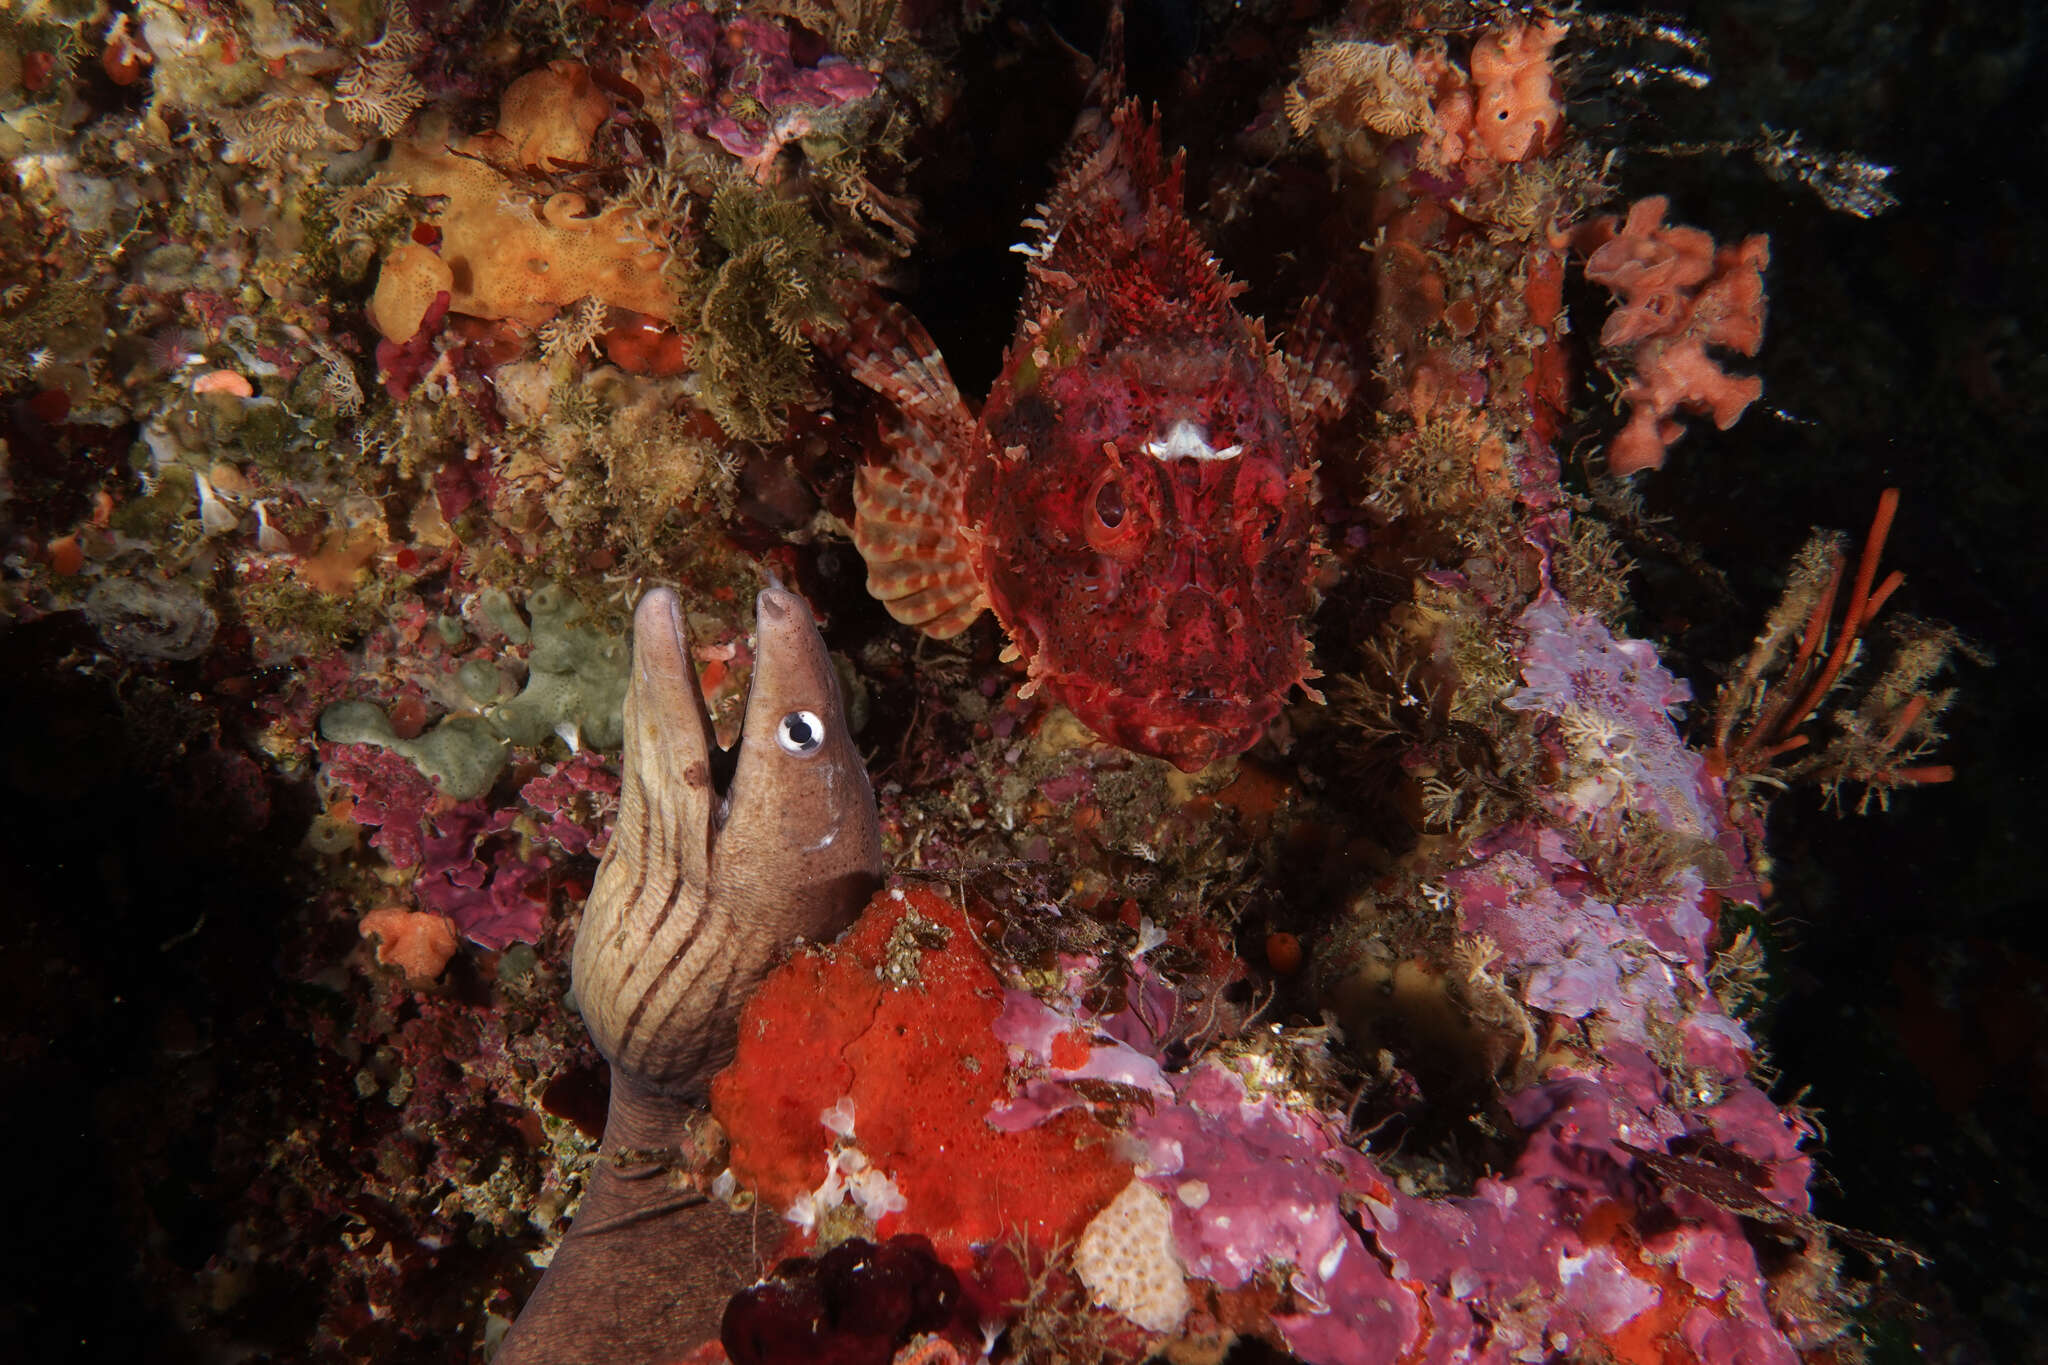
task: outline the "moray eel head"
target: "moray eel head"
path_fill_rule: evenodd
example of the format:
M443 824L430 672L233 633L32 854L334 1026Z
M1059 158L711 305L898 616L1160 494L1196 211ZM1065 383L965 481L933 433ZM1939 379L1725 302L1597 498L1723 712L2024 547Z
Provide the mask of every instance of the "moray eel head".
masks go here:
M632 673L625 705L625 756L620 811L576 938L572 977L582 1013L617 1082L693 1099L734 1053L738 1009L796 939L829 940L848 924L880 884L882 861L875 803L862 761L851 740L835 671L807 605L793 593L771 586L756 597L757 659L737 749L719 750L694 668L680 602L667 588L648 592L636 610Z

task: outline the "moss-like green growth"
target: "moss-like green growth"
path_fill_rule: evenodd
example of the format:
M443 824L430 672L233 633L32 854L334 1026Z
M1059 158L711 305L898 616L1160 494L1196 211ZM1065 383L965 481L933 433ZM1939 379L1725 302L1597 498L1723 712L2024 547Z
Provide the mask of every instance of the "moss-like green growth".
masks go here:
M218 461L252 465L285 481L323 473L322 431L331 434L332 424L304 416L270 393L246 399L225 391L205 394L179 393L171 395L148 436L153 462L162 465L166 477L178 461L202 472ZM282 391L287 386L272 375L262 380L267 390Z
M1611 528L1591 511L1590 503L1574 507L1565 538L1553 555L1553 576L1559 590L1576 609L1594 612L1613 630L1622 631L1630 610L1628 579L1635 566Z
M509 988L520 989L527 987L539 969L539 956L531 944L516 943L504 951L500 957L498 969L498 980Z
M607 366L584 375L555 381L546 415L535 422L541 454L562 477L550 477L545 500L551 522L571 533L559 543L578 554L562 577L577 577L591 545L574 546L576 529L600 532L630 554L654 546L675 513L701 503L729 515L735 499L737 459L730 441L714 429L707 431L699 413L676 402L683 386L675 382L626 375ZM605 507L580 492L590 475L602 472ZM499 371L501 395L505 389L506 368Z
M118 504L111 516L112 529L138 539L156 542L165 539L184 521L198 515L197 484L195 472L179 463L166 468L146 495Z
M1717 945L1709 971L1709 983L1726 1014L1750 1024L1759 1035L1768 1031L1762 1019L1788 992L1783 973L1783 947L1781 929L1762 908L1731 899L1723 903L1716 928Z
M294 201L305 233L298 259L308 274L334 285L348 287L364 285L372 268L397 242L407 239L419 213L419 204L403 187L375 178L363 184L339 187L324 183L307 184Z
M380 624L390 595L413 582L409 577L395 583L378 577L356 594L332 595L313 590L295 577L281 576L243 589L238 596L244 616L260 637L305 636L309 644L349 645Z
M390 6L380 0L322 0L320 7L340 38L351 43L369 43L382 31Z
M265 397L252 400L238 400L239 422L232 445L226 445L223 453L255 464L266 471L289 477L309 475L316 469L315 456L319 443L309 435L307 427L293 410L282 402Z
M215 266L204 265L200 253L188 244L230 238L237 226L221 185L206 164L187 166L179 172L176 192L166 209L169 241L151 251L145 259L147 268L157 279L174 278L181 270L186 280L203 279L205 288L222 288L228 281ZM212 278L198 273L203 268Z
M74 352L93 348L79 343L104 326L104 312L100 298L87 286L76 281L55 279L26 283L15 281L12 272L0 277L0 384L13 384L30 373L28 358L39 351Z
M708 238L697 261L680 263L684 306L698 321L704 401L726 432L749 439L769 439L782 429L784 407L810 395L810 349L803 329L835 318L829 290L836 273L828 238L805 202L784 198L742 177L724 183L712 197Z
M410 760L451 799L468 800L486 796L509 760L509 748L479 716L451 715L415 739L398 738L387 715L380 707L365 701L344 701L328 706L319 719L321 737L333 743L367 743L395 751Z

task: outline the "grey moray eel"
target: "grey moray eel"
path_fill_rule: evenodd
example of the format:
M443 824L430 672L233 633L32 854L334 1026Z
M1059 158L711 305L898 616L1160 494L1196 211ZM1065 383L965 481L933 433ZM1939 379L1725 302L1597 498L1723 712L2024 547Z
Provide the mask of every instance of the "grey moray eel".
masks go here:
M636 609L620 809L577 934L571 975L580 1010L611 1070L611 1094L601 1153L570 1229L495 1358L496 1365L621 1365L675 1358L715 1335L725 1300L756 1277L753 1223L701 1193L707 1121L700 1108L710 1077L734 1056L739 1010L761 980L797 940L829 941L847 926L879 886L883 866L874 796L848 728L835 670L803 599L774 585L756 597L756 661L736 755L719 751L691 657L680 602L667 588L648 592Z

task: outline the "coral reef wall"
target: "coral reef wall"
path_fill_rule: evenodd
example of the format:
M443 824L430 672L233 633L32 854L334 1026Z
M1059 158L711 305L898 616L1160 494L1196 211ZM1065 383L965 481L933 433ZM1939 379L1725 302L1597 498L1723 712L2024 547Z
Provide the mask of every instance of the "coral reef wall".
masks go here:
M2041 841L2031 832L2043 427L2039 189L2009 163L2039 40L2004 8L1724 5L1645 18L1439 0L1094 6L579 0L23 0L0 13L0 694L6 713L1 1035L15 1222L0 1334L32 1359L484 1361L548 1264L595 1159L609 1081L574 1008L568 951L617 806L631 607L649 585L679 590L714 727L729 741L746 704L755 590L782 582L813 604L876 787L893 881L841 944L797 950L757 996L709 1107L728 1138L714 1189L755 1218L762 1276L695 1360L1831 1360L2036 1358L2044 1213L2028 1140L2046 1095ZM981 405L1031 430L1066 364L1103 380L1086 421L1155 416L1107 459L1158 462L1252 566L1296 687L1228 741L1133 752L1101 740L1018 660L1032 583L946 641L891 619L854 544L863 469L979 455ZM1153 662L1199 671L1205 645L1176 605L1218 588L1209 544L1101 565ZM1058 503L939 523L949 545L1084 526L1103 550L1134 514L1092 471ZM1234 421L1284 423L1303 451L1288 526L1238 511ZM1152 320L1129 350L1090 356L1094 299ZM1140 245L1123 275L1074 279L1113 221ZM1154 279L1200 282L1205 333L1147 295ZM918 413L939 354L961 393L952 428ZM1142 671L1105 647L1093 681L1120 698Z

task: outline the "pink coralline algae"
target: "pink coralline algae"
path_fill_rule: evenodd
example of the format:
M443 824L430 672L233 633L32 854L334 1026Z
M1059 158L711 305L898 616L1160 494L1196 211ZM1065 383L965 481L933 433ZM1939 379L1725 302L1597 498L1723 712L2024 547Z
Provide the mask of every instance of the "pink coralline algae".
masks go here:
M1397 1196L1389 1207L1374 1210L1377 1243L1401 1281L1426 1286L1428 1320L1433 1324L1427 1361L1558 1359L1586 1347L1683 1338L1696 1359L1735 1365L1788 1365L1798 1357L1772 1321L1757 1260L1736 1216L1693 1193L1674 1191L1657 1210L1636 1169L1636 1152L1665 1146L1677 1116L1655 1098L1657 1069L1645 1056L1625 1053L1615 1066L1587 1076L1561 1075L1512 1097L1511 1113L1529 1132L1528 1145L1506 1179L1483 1178L1471 1196L1438 1201ZM1804 1165L1789 1174L1803 1187Z
M1615 906L1595 896L1590 872L1567 852L1557 832L1514 826L1488 837L1477 848L1486 855L1445 879L1457 899L1464 929L1489 938L1509 971L1521 977L1525 1004L1573 1019L1601 1012L1612 1029L1647 1047L1651 1028L1671 1028L1712 1003L1699 974L1704 969L1703 942L1711 924L1698 907L1703 888L1699 874L1689 869L1637 903ZM1712 1034L1745 1049L1748 1043L1738 1026L1716 1014Z
M1120 1115L1137 1176L1159 1193L1170 1215L1178 1272L1224 1291L1285 1285L1272 1321L1289 1350L1311 1365L1389 1365L1404 1360L1514 1362L1596 1353L1622 1361L1786 1365L1798 1359L1742 1219L1805 1224L1813 1163L1800 1149L1812 1130L1748 1081L1753 1045L1706 987L1707 888L1691 869L1636 897L1613 904L1557 828L1529 821L1495 831L1445 883L1465 930L1493 950L1478 970L1499 972L1527 1009L1581 1023L1582 1037L1545 1053L1537 1080L1503 1097L1525 1143L1508 1168L1454 1197L1419 1197L1391 1178L1259 1050L1211 1055L1176 1073L1160 1065L1160 1045L1185 1005L1139 952L1129 960L1122 997L1091 1013L1080 985L1101 975L1094 958L1064 959L1065 988L1046 998L1012 988L994 1025L1024 1080L987 1121L1015 1131L1072 1107L1103 1108L1101 1082L1142 1098ZM1682 691L1647 647L1617 640L1586 620L1537 618L1537 637L1573 648L1531 664L1529 699L1599 706L1655 751Z
M1614 636L1596 615L1573 611L1552 596L1527 607L1515 624L1526 636L1520 663L1525 686L1504 701L1509 709L1545 713L1559 720L1558 738L1566 750L1568 776L1545 793L1545 802L1566 819L1626 810L1653 811L1670 830L1704 836L1713 824L1701 799L1706 770L1699 755L1687 747L1672 724L1692 697L1688 685L1663 668L1652 645Z
M1367 1156L1342 1141L1337 1121L1282 1089L1259 1056L1208 1057L1181 1074L1150 1076L1129 1058L1136 1051L1078 1008L1035 1011L1013 993L998 1029L1021 1055L1068 1079L1099 1079L1120 1069L1153 1097L1125 1115L1138 1176L1159 1192L1171 1214L1175 1255L1184 1274L1229 1291L1278 1275L1295 1305L1273 1319L1289 1350L1311 1365L1392 1365L1399 1360L1508 1362L1555 1358L1606 1347L1620 1359L1670 1360L1659 1343L1685 1341L1693 1359L1721 1365L1787 1365L1797 1357L1770 1315L1762 1271L1735 1212L1685 1187L1658 1192L1640 1160L1711 1151L1740 1167L1753 1208L1804 1216L1812 1164L1798 1149L1807 1131L1740 1076L1695 1063L1719 1097L1673 1095L1665 1072L1645 1049L1617 1039L1597 1059L1554 1066L1546 1080L1509 1096L1509 1113L1527 1134L1525 1148L1505 1176L1482 1178L1469 1196L1425 1199L1405 1192ZM1031 1108L1046 1113L1087 1102L1061 1080L1041 1080L1027 1101L990 1117L1007 1128Z
M724 21L687 0L650 9L647 18L677 68L668 93L670 116L677 127L715 142L764 180L781 146L818 130L843 111L878 92L879 77L852 61L822 52L800 53L790 30L778 19L748 14Z
M587 749L522 785L520 799L536 818L541 836L568 854L602 855L609 840L611 815L616 809L621 779L607 760Z
M422 835L431 811L441 799L431 782L412 762L394 751L367 744L323 744L321 768L324 781L352 799L351 821L373 830L368 843L394 867L418 867L424 858Z
M1275 1319L1290 1348L1310 1361L1335 1365L1393 1365L1422 1332L1417 1296L1394 1280L1343 1215L1343 1210L1385 1205L1394 1193L1367 1158L1338 1141L1327 1116L1294 1108L1271 1096L1253 1097L1238 1073L1212 1058L1176 1079L1177 1100L1135 1118L1133 1132L1146 1151L1139 1172L1168 1198L1179 1255L1188 1272L1227 1289L1242 1286L1272 1266L1285 1270L1289 1286L1309 1310Z
M1161 1064L1148 1050L1163 1021L1170 1020L1176 1003L1172 992L1140 960L1134 959L1131 991L1139 1004L1102 1019L1091 1014L1080 1005L1081 983L1098 964L1091 956L1069 956L1063 960L1067 988L1060 1006L1050 1005L1029 991L1014 988L1006 992L1003 1010L992 1025L995 1035L1044 1074L1021 1089L1018 1097L989 1118L993 1127L1012 1130L1031 1125L1051 1113L1083 1103L1069 1082L1080 1080L1104 1081L1165 1098L1174 1092ZM1145 1010L1152 1024L1143 1021L1138 1010Z
M477 803L465 803L431 820L432 830L423 839L426 855L415 881L414 893L422 906L451 918L464 935L486 949L501 950L516 942L533 942L539 935L550 900L545 877L552 860L539 853L523 855L519 849L493 837L503 826Z
M523 784L516 804L493 807L485 800L451 802L402 754L367 744L322 744L322 775L332 789L349 797L352 822L373 830L368 843L394 868L415 870L412 891L420 909L449 917L465 937L489 950L538 939L549 907L556 859L546 849L568 856L602 854L606 823L617 802L618 777L601 757L587 752L543 771Z
M1228 1289L1276 1267L1307 1310L1275 1317L1290 1350L1315 1365L1388 1365L1403 1359L1491 1361L1550 1359L1631 1336L1683 1335L1700 1360L1750 1365L1797 1359L1767 1311L1763 1274L1736 1215L1683 1189L1661 1199L1645 1191L1636 1153L1679 1149L1691 1138L1725 1142L1771 1175L1758 1197L1803 1214L1810 1164L1796 1149L1802 1132L1745 1082L1690 1122L1669 1103L1658 1067L1644 1054L1620 1047L1615 1062L1583 1075L1562 1074L1510 1098L1510 1112L1528 1132L1527 1146L1507 1177L1482 1179L1471 1196L1428 1200L1401 1192L1370 1160L1337 1140L1329 1119L1250 1092L1238 1074L1213 1059L1176 1079L1177 1099L1133 1119L1133 1132L1148 1154L1139 1171L1167 1197L1185 1270Z

